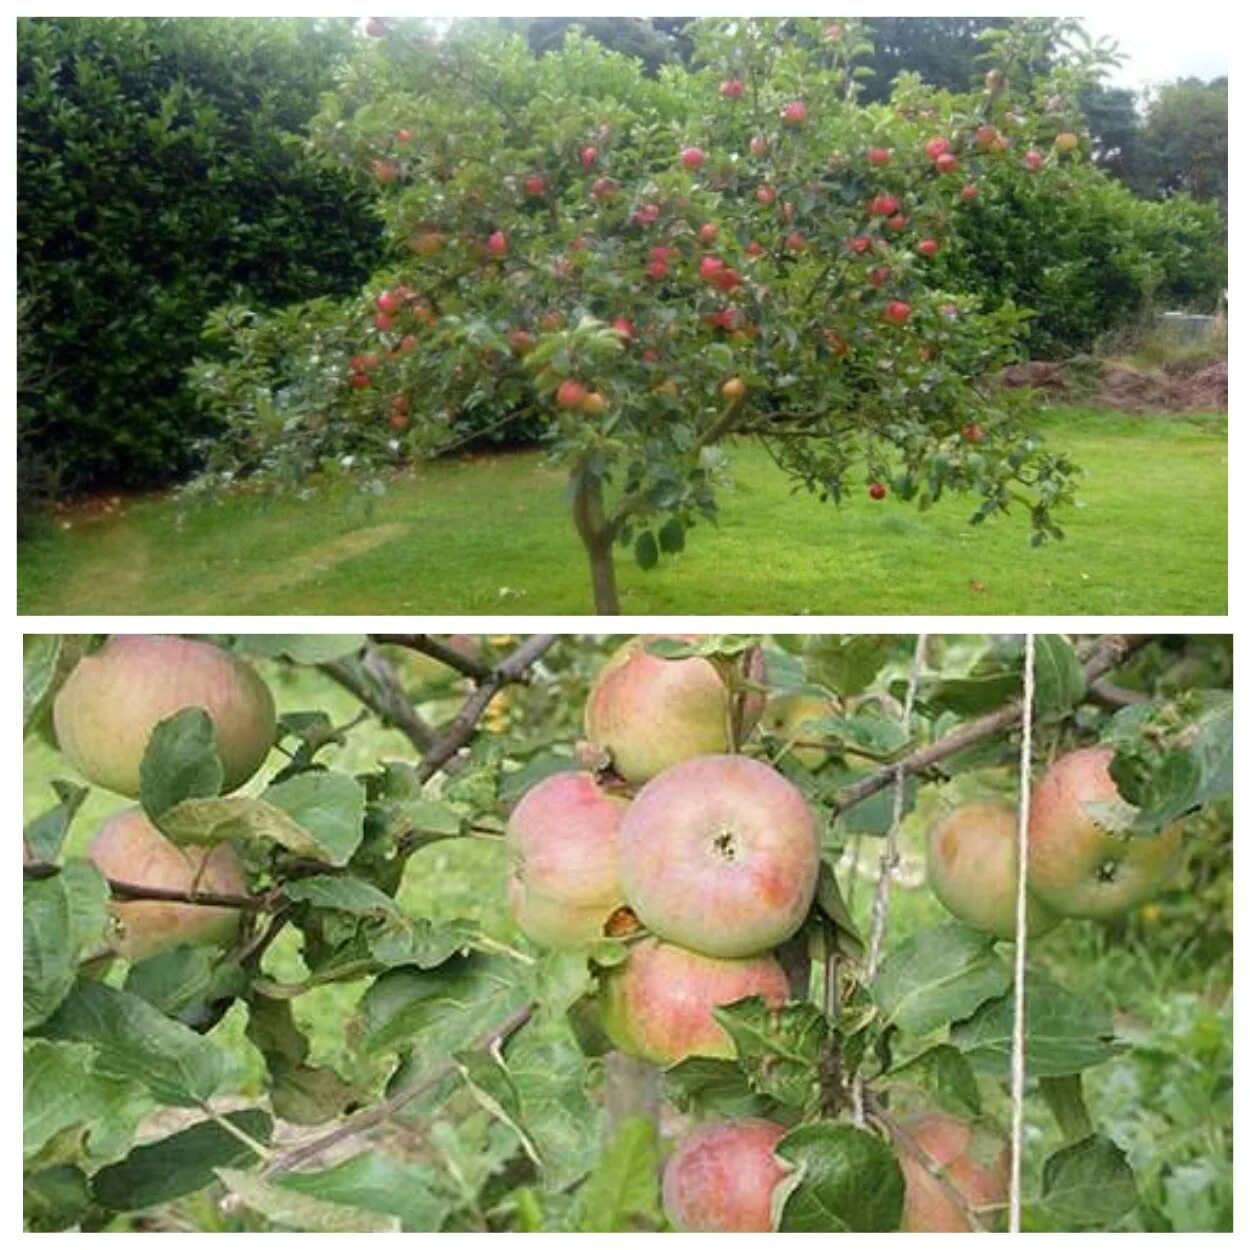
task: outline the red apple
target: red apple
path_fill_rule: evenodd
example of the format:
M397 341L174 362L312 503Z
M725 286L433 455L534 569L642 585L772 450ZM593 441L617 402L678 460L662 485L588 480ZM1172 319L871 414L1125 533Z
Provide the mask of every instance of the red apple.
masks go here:
M701 259L699 266L699 273L705 279L710 280L716 277L724 268L724 260L711 256L706 256Z
M534 174L527 177L524 181L524 188L527 194L537 197L542 195L546 192L547 186L545 178L540 175Z
M627 342L632 341L636 335L636 329L634 325L630 320L623 318L619 318L612 323L613 329Z
M756 189L756 198L759 203L766 206L774 203L777 197L777 192L775 188L769 184L765 184Z
M391 162L374 158L371 162L371 168L375 177L379 182L386 183L394 182L398 176L398 166Z
M595 199L606 200L614 198L619 190L619 184L615 179L608 177L600 177L595 180L591 188L591 194Z
M900 213L896 214L888 218L885 223L886 228L896 232L902 231L906 227L908 220L906 216Z
M792 101L784 106L781 112L781 117L784 123L791 126L802 126L808 119L808 109L802 101Z
M1031 171L1036 171L1041 169L1045 163L1045 159L1041 153L1033 149L1029 149L1026 153L1023 159L1026 167Z
M582 148L579 155L580 163L584 169L591 169L597 164L599 157L599 149L592 145L587 145Z
M977 444L983 441L985 436L985 431L981 425L975 423L971 423L964 426L962 432L962 436L965 441L973 444ZM946 307L952 306L944 306L944 312Z
M868 492L871 498L876 501L883 500L887 494L887 488L882 482L872 482L869 487Z
M934 163L935 170L942 175L947 175L956 172L960 169L961 165L960 161L951 153L944 153L937 157Z
M647 278L652 281L659 281L665 279L668 275L668 265L663 261L657 260L649 263L646 267L644 272Z
M891 154L888 149L877 147L872 147L868 149L867 156L870 164L876 166L884 166L889 164L891 159Z
M405 129L396 130L395 137L398 144L405 145L411 142L413 136L411 130Z
M719 230L717 225L709 222L702 225L698 232L698 240L705 245L712 245L717 239Z
M917 252L924 257L929 258L936 256L940 249L938 241L932 238L924 238L917 245Z
M900 205L897 197L890 195L878 195L869 202L868 210L870 216L891 217L899 212Z
M384 332L390 330L394 323L394 318L384 313L379 313L374 316L374 324L377 329Z
M560 383L555 394L555 401L558 406L567 409L581 408L587 394L587 388L581 383L571 379L566 379Z
M907 322L911 314L911 309L909 304L901 300L892 300L886 307L884 316L893 324L901 326Z
M960 195L965 202L970 202L976 199L979 193L977 185L973 183L968 183L961 188Z
M934 136L927 141L924 146L924 150L929 159L935 162L943 155L949 152L950 144L947 138Z
M721 83L719 90L721 96L727 99L734 100L742 98L745 90L744 85L740 80L734 79L730 79Z
M680 156L680 162L686 169L694 170L700 167L704 162L705 156L702 150L697 147L690 146L682 149Z
M487 248L490 253L495 256L503 256L508 250L508 239L506 233L502 231L495 231L489 237L487 241Z
M914 1144L970 1208L1000 1208L1006 1201L1009 1182L1009 1153L1006 1144L993 1135L976 1132L970 1125L950 1115L933 1113L905 1121L903 1127ZM916 1158L909 1149L901 1148L897 1152L906 1185L901 1232L970 1232L974 1228L961 1206L923 1160ZM995 1212L987 1211L983 1222L992 1226Z
M772 1211L773 1195L787 1172L774 1152L787 1130L779 1124L759 1119L710 1122L695 1129L683 1139L665 1165L662 1188L664 1209L670 1223L682 1232L732 1233L741 1232L767 1233L773 1230Z
M767 139L762 136L756 135L750 140L749 147L751 155L760 158L767 154L769 146Z
M793 231L785 238L785 245L789 251L801 251L805 249L806 245L806 240L804 235L798 231Z

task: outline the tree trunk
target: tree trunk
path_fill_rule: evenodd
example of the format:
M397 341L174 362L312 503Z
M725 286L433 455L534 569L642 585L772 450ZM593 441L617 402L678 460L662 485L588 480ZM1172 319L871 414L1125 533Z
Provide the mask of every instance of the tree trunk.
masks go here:
M614 1134L623 1121L632 1117L644 1117L651 1120L659 1127L660 1093L658 1068L646 1062L613 1050L605 1057L606 1083L606 1109L609 1133Z
M574 522L587 554L589 564L595 610L597 615L620 615L620 608L616 582L613 548L614 532L604 513L602 481L580 465L572 474L574 492L573 505Z

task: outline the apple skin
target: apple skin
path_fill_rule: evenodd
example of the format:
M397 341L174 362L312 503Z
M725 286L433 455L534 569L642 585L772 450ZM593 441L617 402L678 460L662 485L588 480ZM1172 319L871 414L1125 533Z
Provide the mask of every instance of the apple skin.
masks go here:
M1029 880L1031 891L1060 916L1101 920L1112 919L1154 896L1177 868L1181 858L1181 830L1176 824L1151 837L1130 837L1111 833L1100 827L1082 805L1119 799L1119 793L1108 769L1115 755L1112 747L1080 748L1056 759L1033 791L1029 827Z
M793 692L769 699L761 724L763 728L778 737L791 742L797 739L818 736L803 730L808 722L838 715L838 705L833 699L803 692ZM830 757L830 751L825 747L805 745L793 747L786 752L787 757L795 760L813 772L823 766Z
M976 1135L972 1126L953 1116L934 1113L915 1118L903 1125L917 1145L944 1172L946 1180L962 1195L969 1206L975 1208L999 1205L1006 1201L1009 1182L1009 1153L1006 1144L990 1165L979 1162ZM971 1232L972 1225L958 1204L924 1165L906 1149L899 1149L898 1157L905 1181L904 1212L900 1232ZM992 1227L992 1218L988 1214L981 1220Z
M682 1140L665 1165L662 1188L664 1209L670 1223L683 1232L770 1232L772 1228L772 1196L787 1171L774 1151L788 1130L779 1124L759 1119L710 1122L697 1128Z
M104 823L89 847L88 857L105 877L130 884L188 891L194 886L206 892L237 895L247 894L247 883L242 864L231 844L180 847L165 838L138 807L119 812ZM149 900L109 901L108 908L120 925L120 932L111 945L115 951L130 961L138 961L185 943L226 945L237 935L241 916L237 909Z
M584 723L587 739L609 751L615 771L631 784L642 784L670 765L695 756L725 752L729 747L729 695L713 663L699 656L670 661L647 653L646 644L666 636L689 642L697 641L700 635L682 635L649 635L632 639L617 650L600 673L587 698ZM763 707L763 694L751 693L744 700L742 734L744 739L756 725ZM752 651L747 664L748 674L758 681L762 675L762 652Z
M97 652L80 660L58 694L52 710L57 741L62 754L91 782L130 798L138 797L140 765L151 733L157 723L188 707L203 707L217 728L217 748L224 769L223 794L234 790L249 780L262 765L275 738L276 714L271 692L252 667L210 643L168 635L115 635Z
M995 802L971 802L959 806L929 827L926 846L927 879L933 892L952 915L970 927L1010 941L1015 939L1017 811L1010 804ZM1028 936L1037 937L1056 925L1059 918L1030 892L1027 905Z
M634 944L624 964L610 970L603 978L602 1021L605 1032L618 1050L666 1068L690 1057L731 1058L736 1054L732 1040L712 1015L714 1008L760 994L771 1006L781 1006L789 996L787 978L780 964L770 954L741 959L715 959L651 937Z
M617 866L617 845L620 822L628 803L626 799L606 794L588 771L554 773L530 789L516 806L508 819L505 844L509 859L508 895L513 917L526 936L539 945L573 949L602 937L605 923L623 901Z
M626 900L643 924L658 936L702 954L730 958L759 954L785 941L798 930L814 898L820 859L820 839L816 821L798 788L767 764L741 755L707 755L673 765L644 785L627 812L620 833L621 878Z

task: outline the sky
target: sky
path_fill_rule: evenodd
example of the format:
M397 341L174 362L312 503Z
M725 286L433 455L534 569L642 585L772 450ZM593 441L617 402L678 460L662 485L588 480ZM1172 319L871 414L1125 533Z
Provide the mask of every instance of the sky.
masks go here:
M1153 21L1149 9L1136 18L1124 11L1081 19L1092 37L1110 36L1130 58L1108 78L1109 85L1139 88L1146 82L1170 81L1179 77L1195 76L1204 80L1227 75L1229 47L1237 36L1232 24L1230 7L1219 17L1207 10L1200 22Z

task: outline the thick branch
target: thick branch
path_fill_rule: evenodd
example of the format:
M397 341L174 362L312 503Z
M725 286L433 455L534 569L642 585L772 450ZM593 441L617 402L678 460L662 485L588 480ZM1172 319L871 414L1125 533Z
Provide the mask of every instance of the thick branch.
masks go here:
M266 1171L267 1176L281 1175L323 1154L333 1147L383 1123L408 1103L429 1091L456 1070L455 1059L449 1059L383 1101L357 1114L336 1128L309 1142L295 1147L272 1160ZM513 1013L504 1023L474 1043L471 1050L487 1050L504 1041L519 1029L532 1015L533 1005L527 1005Z
M849 785L839 792L834 811L840 814L890 785L900 769L906 774L921 774L942 761L977 743L1019 723L1022 712L1022 700L1013 699L995 711L967 723L938 741L915 751L898 762L892 763ZM1109 635L1098 639L1082 658L1087 687L1108 672L1122 664L1129 656L1152 640L1150 635Z
M557 634L544 634L531 636L501 662L464 702L460 710L425 753L416 770L418 781L425 782L451 761L472 736L480 719L495 696L507 685L525 680L528 669L557 641Z
M399 646L425 655L479 683L489 679L491 672L490 666L481 661L462 654L454 648L427 634L373 634L373 639L377 644Z
M195 889L181 890L126 882L106 877L105 881L114 897L125 901L158 901L192 905L220 907L259 912L273 910L275 904L265 897L214 892ZM24 864L24 879L42 879L58 875L61 869L59 865L47 863Z
M393 668L372 642L367 642L361 661L372 681L363 681L350 663L342 661L327 662L318 666L319 670L349 692L384 722L400 731L418 751L425 753L436 740L436 733L415 710Z

